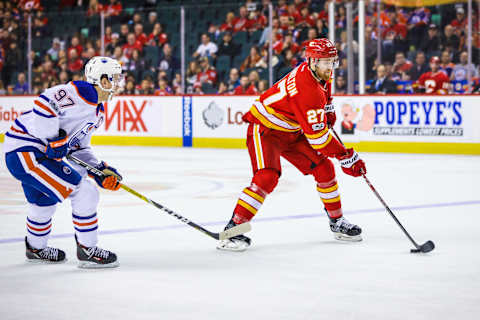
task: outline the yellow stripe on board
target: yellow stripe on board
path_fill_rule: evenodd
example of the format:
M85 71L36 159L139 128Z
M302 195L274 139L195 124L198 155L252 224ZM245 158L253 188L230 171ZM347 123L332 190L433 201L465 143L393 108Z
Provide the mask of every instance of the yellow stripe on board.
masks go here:
M466 0L381 0L385 3L390 5L394 5L404 7L415 7L430 6L447 4L460 3L464 3L468 1Z
M453 154L480 155L480 143L445 143L403 142L372 142L346 143L347 147L353 147L360 152L381 152L404 153L437 154ZM134 137L112 136L92 136L92 144L103 145L127 145L150 146L169 146L182 147L182 138L170 137ZM193 147L202 148L246 148L246 138L193 138ZM4 142L4 134L0 134L0 142Z

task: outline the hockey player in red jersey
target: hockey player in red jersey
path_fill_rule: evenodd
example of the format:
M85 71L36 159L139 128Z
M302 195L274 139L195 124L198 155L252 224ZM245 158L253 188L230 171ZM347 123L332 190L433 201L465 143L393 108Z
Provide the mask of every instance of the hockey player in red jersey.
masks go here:
M440 60L437 56L433 56L430 60L430 66L431 70L421 75L417 82L416 86L418 89L418 91L424 92L427 94L447 94L449 90L449 79L447 75L440 69Z
M238 200L231 219L225 229L251 220L260 208L267 195L273 191L281 174L280 157L284 157L305 175L311 175L315 178L317 190L330 219L330 227L337 240L361 241L361 228L347 221L343 216L334 167L329 158L338 158L345 173L354 176L359 176L366 171L365 165L353 148L347 149L329 133L329 128L333 126L336 120L331 94L331 77L333 70L338 64L337 51L333 43L325 38L311 40L305 47L306 60L264 93L254 103L249 111L244 115L243 120L249 123L247 134L247 144L253 171L253 177L250 185L244 189ZM251 240L243 234L230 239L220 241L217 248L222 250L243 251L250 245Z

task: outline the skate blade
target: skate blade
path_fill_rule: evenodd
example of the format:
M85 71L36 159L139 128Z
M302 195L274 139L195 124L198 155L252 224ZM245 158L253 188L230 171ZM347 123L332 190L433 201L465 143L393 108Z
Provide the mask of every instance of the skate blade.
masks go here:
M33 264L62 264L68 261L68 260L66 257L64 260L58 261L52 261L37 259L32 259L26 258L26 262Z
M119 262L117 261L107 264L101 264L93 262L85 261L80 261L78 264L78 268L83 269L98 269L115 268L119 266Z
M336 240L343 241L355 242L359 242L363 240L361 236L362 235L350 236L340 233L334 233L334 237Z
M220 250L224 251L241 252L245 251L249 246L248 244L244 243L235 242L230 240L223 240L217 245L217 249Z

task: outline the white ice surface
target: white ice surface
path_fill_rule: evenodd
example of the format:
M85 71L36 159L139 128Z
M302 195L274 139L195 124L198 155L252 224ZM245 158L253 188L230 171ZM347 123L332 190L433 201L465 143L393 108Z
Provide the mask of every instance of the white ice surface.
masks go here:
M267 199L252 223L253 246L243 254L215 250L216 241L180 222L123 190L116 192L101 191L101 200L98 211L101 231L99 245L118 253L120 268L105 270L82 270L77 267L69 202L60 205L54 217L54 226L49 244L65 250L69 261L61 265L35 265L25 262L23 238L25 234L25 206L20 185L6 171L3 155L0 164L0 319L223 319L227 320L286 319L478 319L480 312L480 190L480 157L468 156L381 154L365 153L369 179L417 242L434 241L437 248L429 254L410 254L412 245L361 178L353 179L337 170L344 211L347 218L364 229L364 242L346 243L334 241L311 177L304 177L287 162L277 189ZM237 197L252 177L247 150L230 150L130 147L96 147L97 154L122 173L128 186L215 232L221 231L229 219Z

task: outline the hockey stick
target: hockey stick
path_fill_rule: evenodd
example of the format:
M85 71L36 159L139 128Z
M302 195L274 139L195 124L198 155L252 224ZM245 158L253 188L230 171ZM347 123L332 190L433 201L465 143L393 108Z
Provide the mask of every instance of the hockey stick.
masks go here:
M435 247L434 243L430 240L421 245L417 244L417 242L413 239L400 222L386 203L374 187L366 176L366 174L362 172L363 177L370 188L379 200L383 205L387 211L415 247L416 248L409 251L412 253L416 253L421 252L426 253L432 251ZM345 147L344 143L342 141L336 132L333 128L330 128L338 141Z
M193 222L177 213L154 201L146 197L122 183L120 183L120 187L128 192L149 203L166 213L176 218L182 222L207 235L215 239L220 240L228 239L237 235L243 234L251 230L251 226L249 222L243 223L239 225L226 230L219 233L215 233L207 230L201 226ZM104 173L96 168L93 167L87 163L71 155L67 155L67 159L87 169L89 173L102 177L104 176Z

